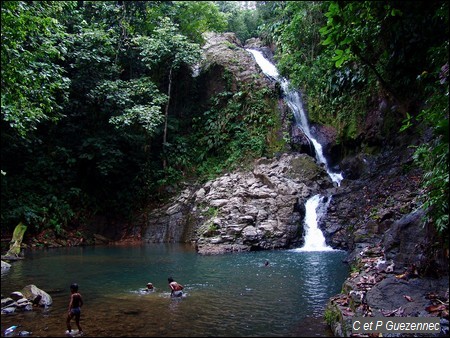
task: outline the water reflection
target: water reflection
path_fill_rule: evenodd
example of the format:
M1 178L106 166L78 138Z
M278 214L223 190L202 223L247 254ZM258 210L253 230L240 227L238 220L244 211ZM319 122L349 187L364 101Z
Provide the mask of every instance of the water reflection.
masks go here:
M1 294L6 295L31 283L50 293L54 303L45 314L42 309L35 309L31 312L12 316L2 316L2 327L20 324L24 330L33 331L33 335L42 337L59 336L66 330L64 320L70 293L68 287L72 282L76 281L85 300L81 322L87 336L297 336L310 331L311 325L323 335L327 334L320 316L329 297L339 292L349 269L342 262L345 252L324 252L268 251L212 256L199 256L193 248L175 244L167 245L148 245L128 247L94 247L46 250L28 253L24 261L16 262L8 273L2 275ZM182 299L171 299L167 279L169 275L185 286L186 297ZM141 292L150 280L156 289L152 293ZM267 267L265 261L271 262Z

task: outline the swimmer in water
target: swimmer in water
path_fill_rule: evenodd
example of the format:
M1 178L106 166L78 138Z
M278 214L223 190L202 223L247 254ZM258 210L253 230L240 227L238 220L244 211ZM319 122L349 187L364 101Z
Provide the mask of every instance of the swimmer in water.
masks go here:
M184 286L174 281L172 277L169 277L168 280L169 286L171 290L171 297L181 297L183 296L183 292Z

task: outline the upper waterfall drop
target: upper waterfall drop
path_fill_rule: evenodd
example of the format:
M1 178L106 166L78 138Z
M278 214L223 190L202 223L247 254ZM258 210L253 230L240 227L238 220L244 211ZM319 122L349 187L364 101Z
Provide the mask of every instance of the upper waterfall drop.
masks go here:
M274 64L273 64L263 56L263 55L260 51L249 49L245 49L253 55L256 61L261 68L264 73L271 78L276 81L279 81L279 74L277 69Z
M285 100L287 104L293 112L298 126L304 133L314 146L317 161L323 164L332 181L339 186L343 178L342 174L333 172L329 167L328 163L323 153L322 146L311 134L308 121L301 98L297 90L291 88L288 80L280 76L275 66L268 60L264 56L260 51L251 49L245 49L254 56L255 60L267 76L273 80L279 82L283 91L285 96Z

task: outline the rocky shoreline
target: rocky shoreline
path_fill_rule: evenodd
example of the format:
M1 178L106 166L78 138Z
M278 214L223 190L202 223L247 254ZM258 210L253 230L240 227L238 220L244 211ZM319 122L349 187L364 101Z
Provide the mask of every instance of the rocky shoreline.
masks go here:
M381 336L381 334L358 334L352 333L352 322L354 318L369 317L379 318L384 317L436 317L440 318L441 333L433 336L449 336L449 298L448 277L433 278L427 277L421 278L416 269L409 269L401 274L395 274L393 262L386 261L386 256L381 246L367 247L359 254L349 276L343 284L342 293L331 298L327 305L324 317L336 337L348 337L352 336L369 337ZM408 334L397 334L393 336L408 336ZM414 335L415 336L430 336L430 334Z

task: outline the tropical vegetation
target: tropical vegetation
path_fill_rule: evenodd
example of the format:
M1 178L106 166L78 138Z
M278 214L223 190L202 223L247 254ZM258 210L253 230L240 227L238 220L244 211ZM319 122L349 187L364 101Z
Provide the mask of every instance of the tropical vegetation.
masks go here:
M273 146L267 136L279 125L262 99L265 93L244 89L237 93L228 89L213 98L206 110L196 104L197 90L191 80L192 68L199 60L205 32L234 32L242 42L257 36L270 46L275 46L275 56L280 72L304 92L311 121L335 126L339 133L339 141L344 149L360 136L361 122L368 111L378 107L380 98L386 99L392 108L385 112L383 131L386 137L398 133L431 133L424 143L415 146L415 165L423 168L423 205L433 211L428 213L430 220L444 235L448 228L448 157L449 149L448 103L449 89L448 64L449 36L448 1L375 1L267 1L245 2L223 1L1 1L1 213L2 233L11 233L21 221L34 235L47 228L61 234L100 215L129 220L148 205L163 198L182 181L207 179L240 165L244 160L273 154ZM362 140L359 151L378 151ZM246 109L251 101L252 113Z

